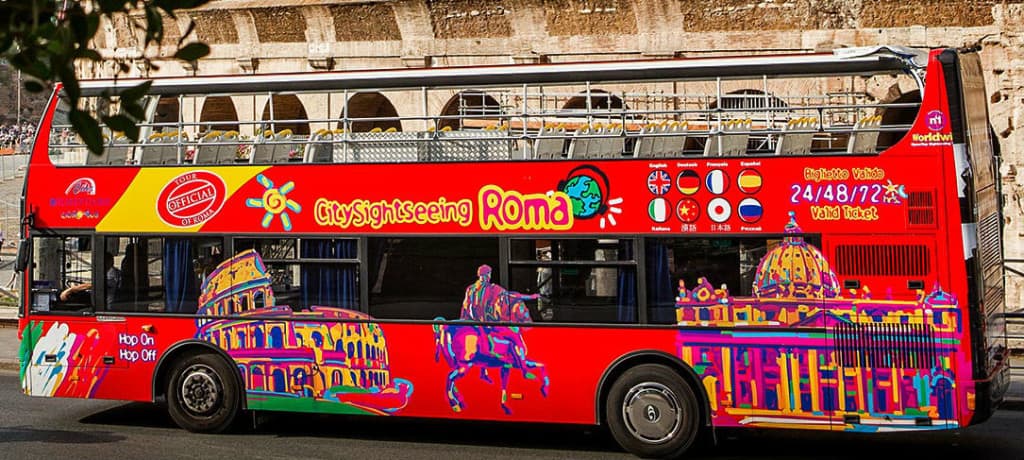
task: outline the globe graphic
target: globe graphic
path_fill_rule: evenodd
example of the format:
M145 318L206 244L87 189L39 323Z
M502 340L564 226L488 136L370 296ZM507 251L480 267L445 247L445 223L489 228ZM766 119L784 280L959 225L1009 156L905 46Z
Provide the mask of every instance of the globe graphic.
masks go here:
M587 218L594 216L598 211L603 201L602 193L596 180L589 176L585 175L578 175L570 178L563 187L562 191L568 195L572 204L574 217Z

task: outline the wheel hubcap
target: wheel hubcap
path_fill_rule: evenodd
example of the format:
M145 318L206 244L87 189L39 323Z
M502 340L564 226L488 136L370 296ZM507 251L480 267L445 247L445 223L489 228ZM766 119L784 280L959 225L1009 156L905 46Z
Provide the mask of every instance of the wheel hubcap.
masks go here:
M221 398L222 388L218 377L212 369L204 365L194 365L185 371L181 383L181 399L186 409L195 414L203 415L213 411L217 406Z
M633 387L628 391L623 401L622 411L624 420L627 428L634 437L645 442L654 444L664 442L674 437L681 429L682 414L677 397L670 389L660 383L652 382L644 382Z

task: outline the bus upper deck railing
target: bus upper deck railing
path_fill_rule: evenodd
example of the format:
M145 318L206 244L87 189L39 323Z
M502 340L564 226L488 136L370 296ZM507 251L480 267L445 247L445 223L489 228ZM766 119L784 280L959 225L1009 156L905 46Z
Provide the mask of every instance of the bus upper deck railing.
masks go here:
M218 130L225 122L144 123L140 125L149 135L134 144L119 134L107 132L105 149L102 155L85 155L83 146L59 124L52 129L49 150L54 163L94 165L139 165L269 163L335 163L445 161L486 161L573 158L577 159L652 158L679 156L725 156L825 154L843 153L872 154L887 146L878 142L882 133L901 135L909 130L910 124L882 124L883 115L861 115L851 124L826 123L828 110L865 110L865 106L840 105L791 108L786 113L797 114L786 118L767 116L771 108L721 109L711 110L550 112L420 117L381 117L310 119L283 119L268 121L236 121L231 124L259 134L243 135L237 130ZM358 132L347 129L359 124L427 125L426 130L402 131L395 127ZM277 127L304 125L335 125L336 129L322 128L308 135ZM917 108L917 104L872 104L874 110Z

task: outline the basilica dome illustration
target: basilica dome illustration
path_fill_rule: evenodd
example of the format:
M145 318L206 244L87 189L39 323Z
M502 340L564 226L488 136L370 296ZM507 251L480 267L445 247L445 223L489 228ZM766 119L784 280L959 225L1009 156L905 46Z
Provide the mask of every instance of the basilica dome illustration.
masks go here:
M820 250L804 241L801 230L796 221L794 212L789 212L790 220L785 227L785 237L779 246L768 252L758 265L753 285L753 295L762 298L835 298L839 296L840 288L837 278L829 263Z

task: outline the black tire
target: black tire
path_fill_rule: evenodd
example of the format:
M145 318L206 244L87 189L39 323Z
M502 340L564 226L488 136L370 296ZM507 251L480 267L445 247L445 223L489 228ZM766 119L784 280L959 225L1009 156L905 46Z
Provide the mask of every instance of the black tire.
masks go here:
M168 412L177 425L189 431L203 433L217 433L225 431L232 425L241 408L240 391L232 372L237 372L222 358L214 354L207 353L188 356L177 361L171 371L168 381L167 393Z
M629 369L616 380L608 392L605 407L605 420L615 440L627 451L643 458L679 458L695 443L700 431L700 410L698 400L693 389L675 372L666 366L654 364L642 364Z

